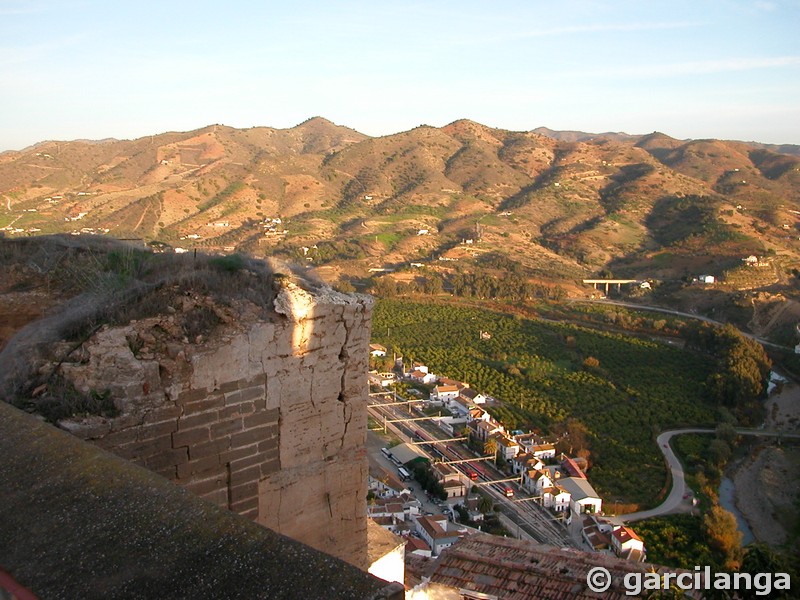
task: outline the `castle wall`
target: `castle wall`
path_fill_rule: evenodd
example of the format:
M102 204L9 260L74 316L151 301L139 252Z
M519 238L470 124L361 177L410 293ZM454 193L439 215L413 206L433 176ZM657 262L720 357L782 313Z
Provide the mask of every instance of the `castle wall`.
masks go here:
M176 319L168 316L134 322L127 326L100 330L80 351L81 361L62 365L62 373L83 392L109 393L123 413L114 419L91 418L62 423L64 429L169 478L199 496L318 549L366 569L366 377L372 303L368 297L340 294L327 289L312 294L292 284L285 284L275 301L275 313L268 319L245 313L219 315L227 322L201 343L181 343L170 329ZM191 311L200 300L183 308Z

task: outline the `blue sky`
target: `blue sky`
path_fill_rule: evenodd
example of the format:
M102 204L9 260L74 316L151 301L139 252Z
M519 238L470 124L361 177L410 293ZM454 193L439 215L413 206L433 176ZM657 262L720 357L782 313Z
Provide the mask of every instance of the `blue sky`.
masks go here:
M0 0L0 150L19 149L41 140L132 138L169 131L193 130L215 122L236 127L261 126L290 127L316 114L371 135L387 135L425 124L441 126L461 117L512 130L529 130L539 126L597 132L647 133L657 130L678 138L717 138L800 144L800 0L661 0L393 1L219 1Z

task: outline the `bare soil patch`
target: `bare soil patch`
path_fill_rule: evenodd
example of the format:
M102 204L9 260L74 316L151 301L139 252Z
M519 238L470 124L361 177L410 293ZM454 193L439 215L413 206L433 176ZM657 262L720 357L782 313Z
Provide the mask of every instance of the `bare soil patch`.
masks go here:
M756 539L774 546L781 546L789 541L788 533L797 519L795 507L800 496L800 448L796 445L779 445L773 441L765 442L737 467L732 477L735 487L735 501L737 507L748 523ZM796 431L800 422L800 385L786 381L780 391L772 395L767 402L766 429Z

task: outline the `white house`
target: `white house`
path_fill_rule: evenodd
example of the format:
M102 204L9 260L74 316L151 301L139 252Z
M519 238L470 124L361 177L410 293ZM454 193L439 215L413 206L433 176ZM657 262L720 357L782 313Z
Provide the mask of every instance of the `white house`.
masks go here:
M451 466L443 463L436 463L433 467L434 474L444 489L447 494L448 499L465 496L466 491L465 486L461 478L461 473Z
M582 526L582 536L585 541L594 551L609 554L611 551L611 542L610 538L613 527L611 524L595 515L587 515L583 517Z
M369 373L368 377L370 384L383 387L388 387L395 383L396 378L394 373L390 372L383 372L379 373L374 371Z
M369 347L370 351L370 355L374 357L385 357L387 351L385 347L379 344L370 344Z
M433 389L430 395L431 401L448 402L457 398L459 394L459 391L457 387L453 385L436 385Z
M746 265L750 266L754 266L758 265L759 261L758 257L754 255L750 255L750 256L743 258L742 260Z
M612 548L618 556L639 562L643 562L645 558L645 553L643 540L630 528L626 526L618 526L611 532L611 540Z
M556 453L555 446L536 433L515 434L514 438L519 444L521 448L521 452L529 453L542 460L546 460L550 458L554 458Z
M494 420L487 420L473 421L469 423L470 428L475 432L475 437L481 442L486 442L493 433L500 432L504 432L504 427Z
M460 390L460 395L466 400L476 405L485 404L487 399L485 395L469 387L465 387Z
M427 366L425 371L418 369L416 369L407 374L407 378L414 381L428 385L433 383L437 381L437 376L431 373L427 372Z
M437 425L451 437L455 437L460 436L467 424L467 419L462 417L442 417L437 420Z
M510 462L519 453L520 447L516 441L504 435L499 435L497 441L498 453L504 461Z
M558 480L558 485L568 492L571 496L570 508L575 515L582 513L599 513L602 509L602 500L590 484L587 479L575 477L563 477Z
M440 515L439 517L431 516L424 516L418 517L415 523L415 531L431 548L433 556L437 556L444 549L450 546L460 538L456 532L447 532L447 519Z
M536 458L531 453L520 453L512 459L511 465L513 474L527 473L527 471L541 469L544 465L542 461ZM523 485L525 476L527 475L523 475Z
M557 512L563 512L570 508L571 502L571 494L565 490L560 486L557 485L542 489L542 503L545 508L549 508Z
M471 409L475 407L471 402L459 395L449 401L448 408L456 415L460 417L467 418L469 415Z
M545 460L549 459L554 458L556 454L556 450L554 444L545 443L543 444L537 444L532 446L530 451L533 456L541 460Z
M368 504L367 511L367 516L384 529L393 533L399 534L403 530L407 530L409 526L405 522L405 518L402 503L379 499L373 504Z
M469 421L480 420L486 421L488 422L491 418L489 414L481 408L475 407L470 410L468 417L467 417Z
M532 469L528 469L522 473L522 484L532 495L541 496L544 489L553 487L553 480L547 471L533 468Z

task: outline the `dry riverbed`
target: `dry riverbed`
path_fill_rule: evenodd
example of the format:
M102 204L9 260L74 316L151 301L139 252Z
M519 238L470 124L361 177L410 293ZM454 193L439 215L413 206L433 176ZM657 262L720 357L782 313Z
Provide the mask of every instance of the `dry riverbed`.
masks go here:
M780 445L774 440L759 440L750 456L736 466L732 476L735 487L735 501L737 507L748 523L756 540L779 546L787 542L788 531L797 517L796 512L797 501L800 496L800 449L796 444ZM800 385L792 382L785 382L780 390L773 393L767 401L766 429L793 432L800 430Z

